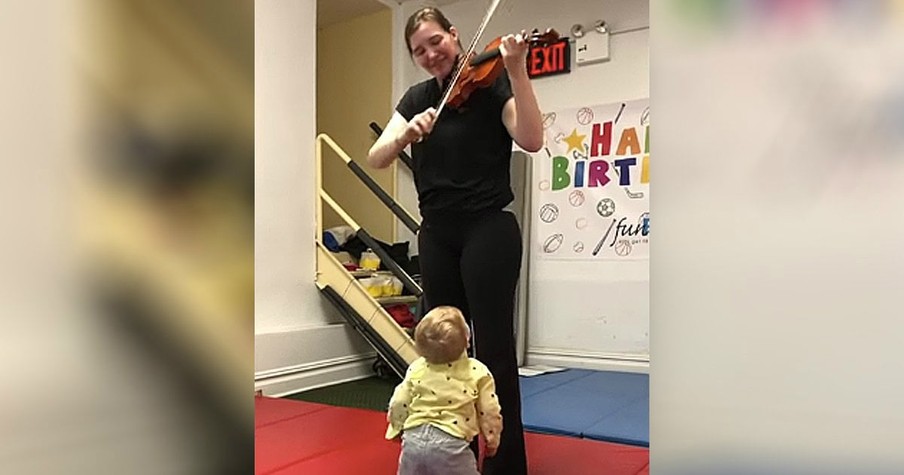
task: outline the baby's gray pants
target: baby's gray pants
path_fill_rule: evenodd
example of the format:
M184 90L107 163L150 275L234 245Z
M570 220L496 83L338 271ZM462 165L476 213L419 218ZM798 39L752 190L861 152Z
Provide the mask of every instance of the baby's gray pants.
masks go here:
M402 446L399 464L398 475L479 475L474 454L465 440L453 436L440 429L427 424L406 430L402 433Z

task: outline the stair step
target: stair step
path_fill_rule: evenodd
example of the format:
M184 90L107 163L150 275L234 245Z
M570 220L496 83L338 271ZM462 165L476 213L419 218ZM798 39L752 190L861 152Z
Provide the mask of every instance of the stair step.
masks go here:
M407 304L412 304L418 302L418 297L411 295L401 295L403 296L379 297L375 299L380 305L384 306L388 305Z
M350 274L357 279L370 277L375 276L391 276L393 272L387 271L382 271L360 270L356 270L354 271L349 271Z

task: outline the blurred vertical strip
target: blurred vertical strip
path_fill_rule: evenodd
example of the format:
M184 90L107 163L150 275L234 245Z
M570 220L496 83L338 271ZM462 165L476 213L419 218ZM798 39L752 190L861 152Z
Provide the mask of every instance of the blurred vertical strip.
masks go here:
M651 474L889 474L902 472L904 429L899 413L904 397L901 292L904 287L904 157L904 18L901 1L811 0L676 0L651 3L651 110L656 129L655 193L651 205L658 232L651 255Z
M6 62L0 81L5 164L9 164L0 193L4 207L2 312L14 317L0 338L0 356L12 384L0 399L0 456L6 471L18 473L253 473L253 39L254 5L253 0L85 0L34 2L14 0L0 4L0 49Z

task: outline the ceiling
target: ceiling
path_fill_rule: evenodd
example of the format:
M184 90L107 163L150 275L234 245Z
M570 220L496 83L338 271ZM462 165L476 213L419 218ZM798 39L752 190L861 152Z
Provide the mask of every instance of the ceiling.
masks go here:
M385 4L390 2L400 4L413 1L419 1L424 4L423 0L385 0L386 3L380 0L317 0L317 27L322 27L351 19L357 17L375 13L384 9L390 8ZM459 0L432 0L429 4L438 6L442 6L454 3Z

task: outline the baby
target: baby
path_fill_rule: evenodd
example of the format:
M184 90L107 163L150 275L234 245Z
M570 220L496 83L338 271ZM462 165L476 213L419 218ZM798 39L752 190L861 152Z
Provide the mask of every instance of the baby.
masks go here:
M483 434L488 458L496 454L503 426L493 376L485 365L473 358L468 357L466 351L469 345L470 330L462 314L456 307L442 306L431 310L418 324L415 331L415 345L420 357L410 365L403 381L396 387L389 404L386 439L394 439L401 434L402 444L398 474L478 475L477 462L468 445L478 433Z

